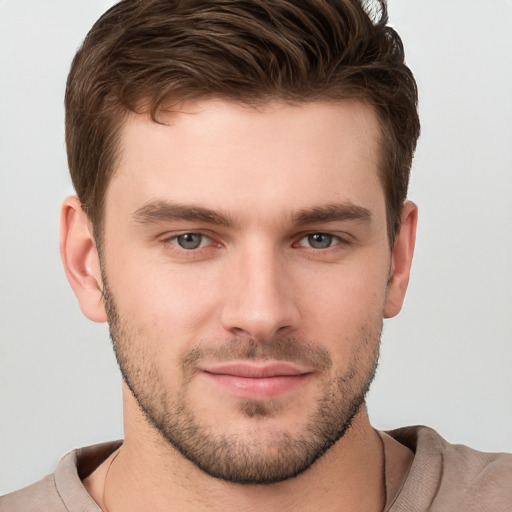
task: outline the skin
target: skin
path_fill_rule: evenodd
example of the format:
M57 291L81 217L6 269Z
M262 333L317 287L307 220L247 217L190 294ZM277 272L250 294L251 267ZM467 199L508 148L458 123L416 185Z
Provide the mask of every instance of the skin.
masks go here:
M378 174L378 121L370 108L358 102L290 104L276 102L254 109L219 99L184 104L179 111L164 117L165 125L155 124L145 115L129 115L122 132L119 162L106 194L102 272L90 224L75 197L66 199L62 212L61 251L66 272L85 315L98 323L108 320L103 295L106 283L120 319L118 350L132 373L143 367L139 385L159 398L155 407L173 409L182 391L196 419L216 434L230 436L257 447L251 456L272 454L272 441L283 435L304 436L307 421L319 412L319 402L338 376L352 376L343 395L362 388L371 376L378 353L379 336L383 318L395 316L401 308L407 286L414 247L417 211L413 202L404 204L400 233L391 249L386 230L385 198ZM322 510L370 510L382 510L386 496L382 478L383 454L381 440L370 424L364 403L358 410L347 433L302 474L271 485L239 485L211 477L181 455L148 420L125 383L124 390L125 440L123 446L83 483L104 510ZM277 353L265 353L265 347L274 339L296 340L330 356L328 368L301 361L307 377L271 397L249 395L249 402L259 404L259 413L250 415L242 405L248 401L203 371L218 363L222 348L234 340L246 348L249 342L274 362ZM410 452L387 438L388 502L396 492L410 460ZM188 375L183 372L182 358L198 347L206 348ZM184 232L203 235L199 248L186 250L178 245ZM315 232L330 236L326 248L311 247ZM190 207L207 208L210 216L190 219ZM168 204L185 206L170 216ZM269 362L262 356L254 362L259 367ZM329 215L311 215L320 209Z

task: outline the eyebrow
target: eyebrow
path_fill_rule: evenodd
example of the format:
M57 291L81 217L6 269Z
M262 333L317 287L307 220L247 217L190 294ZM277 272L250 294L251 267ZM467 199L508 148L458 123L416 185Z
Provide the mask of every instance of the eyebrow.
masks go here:
M373 216L370 210L361 206L356 205L349 203L343 203L339 204L331 204L319 207L308 208L300 210L293 218L294 223L299 225L320 223L342 221L364 221L369 223L373 221Z
M159 200L150 202L135 211L133 215L134 220L140 224L155 224L161 222L169 222L178 220L182 220L194 222L201 222L228 227L232 227L236 224L230 216L210 209L198 206L180 204Z
M230 215L200 206L182 204L160 200L156 200L146 204L134 212L133 218L137 223L145 225L181 220L193 222L200 222L232 228L238 224ZM374 219L371 211L367 208L349 203L341 203L302 209L291 217L291 222L296 225L301 225L341 221L361 221L370 222Z

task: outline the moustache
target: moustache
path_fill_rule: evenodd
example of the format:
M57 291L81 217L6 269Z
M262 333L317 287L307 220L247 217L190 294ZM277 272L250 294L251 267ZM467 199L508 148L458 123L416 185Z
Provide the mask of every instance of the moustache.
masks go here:
M202 341L182 355L180 359L181 367L185 374L194 371L199 361L219 362L240 361L246 360L253 361L266 361L270 360L283 361L300 364L307 366L314 370L321 371L329 370L332 366L332 358L326 349L310 342L293 337L275 337L268 340L260 341L250 338L245 339L237 338L227 340L221 343L217 341Z

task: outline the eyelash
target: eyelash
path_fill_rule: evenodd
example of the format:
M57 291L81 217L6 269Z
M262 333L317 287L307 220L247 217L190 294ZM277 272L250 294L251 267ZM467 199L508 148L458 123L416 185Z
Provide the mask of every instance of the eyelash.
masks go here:
M312 232L304 235L298 241L293 244L293 247L307 247L313 250L318 251L325 251L339 245L348 245L348 241L344 239L337 235L331 233L325 232ZM318 236L327 237L331 243L326 247L319 248L311 246L311 239ZM302 245L301 242L304 240L308 240L309 246Z
M203 248L207 242L213 240L209 236L202 233L188 232L187 233L183 233L179 235L176 235L169 240L172 243L176 242L175 246L178 245L183 249L187 251L191 251ZM192 237L200 237L199 243L197 247L188 247L190 248L185 247L179 243L179 239L187 236ZM195 243L190 242L192 246ZM185 245L188 241L184 241Z
M205 233L201 232L191 231L184 232L178 233L164 239L163 238L163 243L167 246L173 246L171 250L176 250L186 254L187 253L191 256L198 253L200 251L207 249L214 243L214 239L209 235ZM200 241L198 247L192 247L188 249L179 244L179 239L186 236L193 236L200 237ZM215 244L220 247L220 242Z
M177 250L191 255L201 250L206 250L211 246L212 242L218 247L221 247L221 244L217 242L208 234L201 232L190 231L176 234L164 239L163 243L174 246ZM316 252L324 252L339 246L346 246L351 243L346 238L327 232L316 231L304 234L296 241L292 245L293 248L303 247ZM199 246L187 248L180 244L178 240L186 236L196 236L200 237ZM322 247L320 248L311 246L312 237L316 237L314 236L327 237L329 243L327 247ZM305 240L309 242L309 246L301 243Z

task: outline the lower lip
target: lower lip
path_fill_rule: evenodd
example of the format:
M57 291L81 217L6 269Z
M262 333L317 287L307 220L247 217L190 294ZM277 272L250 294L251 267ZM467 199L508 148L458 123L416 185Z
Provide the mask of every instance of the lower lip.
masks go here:
M213 382L233 395L242 398L250 400L270 400L294 391L306 381L310 374L289 375L268 377L256 378L243 377L225 374L218 374L203 372L209 381Z

